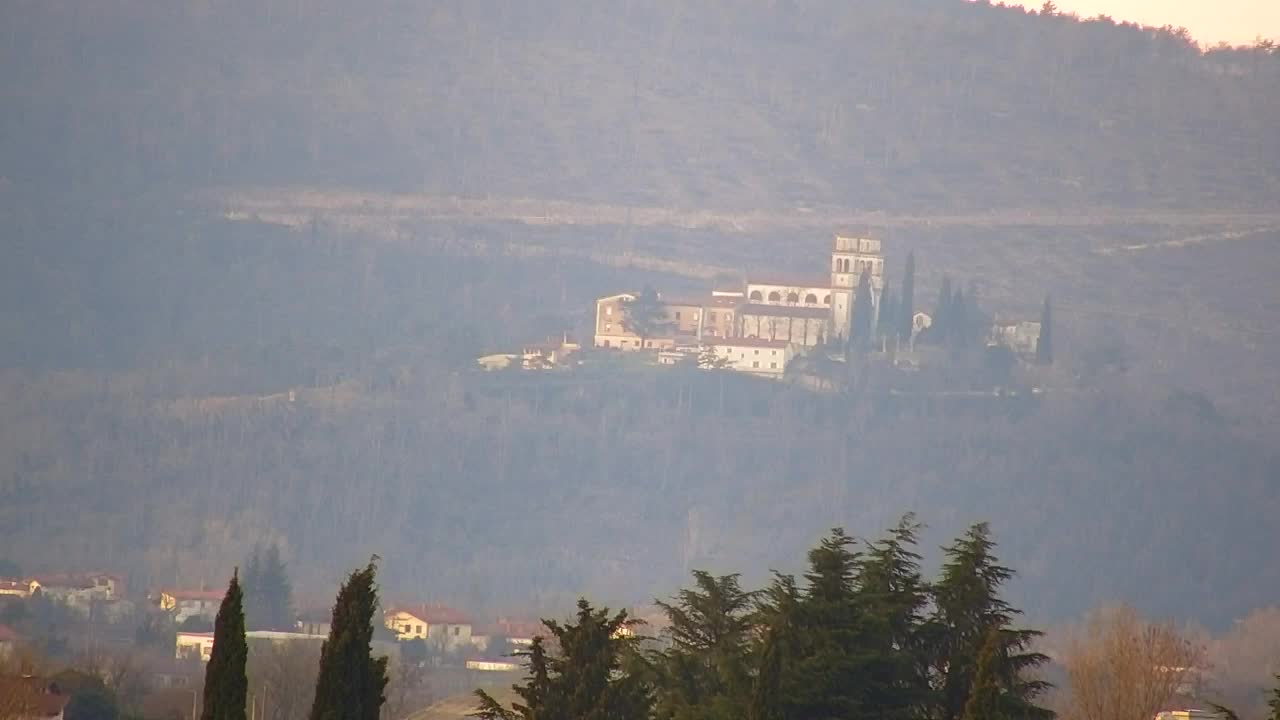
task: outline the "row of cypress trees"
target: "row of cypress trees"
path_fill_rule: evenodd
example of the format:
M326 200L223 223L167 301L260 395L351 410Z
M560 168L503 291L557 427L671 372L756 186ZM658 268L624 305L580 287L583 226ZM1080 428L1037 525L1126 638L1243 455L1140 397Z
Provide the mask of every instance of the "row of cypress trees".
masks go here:
M481 690L476 716L485 720L538 720L552 718L631 720L831 720L845 718L896 720L1048 720L1054 714L1035 702L1048 685L1033 675L1046 658L1028 648L1039 633L1013 626L1018 612L1000 597L1001 587L1013 574L997 560L987 525L977 523L945 549L946 560L935 583L922 578L915 544L920 526L909 514L880 540L859 543L837 527L811 551L803 579L779 573L763 591L742 590L738 576L694 572L694 586L659 604L670 622L657 648L621 630L635 624L625 613L610 614L581 601L573 624L547 623L552 650L539 638L528 653L529 678L515 689L521 700L506 708Z
M334 606L330 634L322 647L315 697L310 714L311 720L378 720L388 680L387 657L372 657L373 618L377 605L376 558L364 568L351 573L339 592ZM212 653L206 671L201 720L246 720L248 682L246 671L248 651L245 630L244 598L237 571L233 575L216 617Z

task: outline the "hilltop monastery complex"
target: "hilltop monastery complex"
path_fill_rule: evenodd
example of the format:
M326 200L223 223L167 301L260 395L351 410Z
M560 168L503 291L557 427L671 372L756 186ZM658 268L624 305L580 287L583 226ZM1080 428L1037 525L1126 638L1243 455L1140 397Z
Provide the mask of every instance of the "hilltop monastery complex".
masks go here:
M833 240L828 275L818 280L796 280L765 276L749 276L743 287L711 291L707 296L689 298L659 297L665 320L662 331L651 337L640 337L623 321L627 306L639 297L631 292L599 298L595 304L594 347L627 350L653 349L659 351L687 348L711 348L730 368L768 375L779 375L797 350L848 337L858 284L864 272L870 277L872 304L878 300L884 281L884 259L880 239L836 235Z

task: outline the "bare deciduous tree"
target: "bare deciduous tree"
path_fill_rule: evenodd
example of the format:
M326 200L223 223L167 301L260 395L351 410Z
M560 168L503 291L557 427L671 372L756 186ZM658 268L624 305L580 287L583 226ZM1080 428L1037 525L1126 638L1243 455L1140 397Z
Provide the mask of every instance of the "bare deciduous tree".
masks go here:
M1069 681L1064 715L1067 720L1149 720L1179 693L1180 688L1189 681L1204 657L1204 649L1192 642L1172 623L1147 621L1129 606L1098 610L1090 616L1084 627L1068 644L1062 661Z

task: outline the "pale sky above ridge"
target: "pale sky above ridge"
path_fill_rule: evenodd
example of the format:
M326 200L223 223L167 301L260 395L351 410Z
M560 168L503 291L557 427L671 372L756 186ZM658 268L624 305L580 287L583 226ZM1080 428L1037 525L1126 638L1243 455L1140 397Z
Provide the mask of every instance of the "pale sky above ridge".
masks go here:
M1186 26L1199 44L1212 46L1223 40L1233 44L1252 44L1258 35L1280 41L1280 0L1055 0L1061 12L1074 12L1084 18L1105 14L1118 21L1131 21L1154 26ZM1043 1L1021 0L1021 4L1030 8L1039 8Z

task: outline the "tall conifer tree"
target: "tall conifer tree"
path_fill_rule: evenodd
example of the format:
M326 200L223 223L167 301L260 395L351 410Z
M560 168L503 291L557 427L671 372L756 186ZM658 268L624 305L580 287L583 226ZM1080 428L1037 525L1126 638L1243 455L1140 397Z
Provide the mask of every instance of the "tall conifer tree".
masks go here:
M914 287L915 265L914 252L910 251L907 257L898 311L899 321L899 328L898 333L902 340L909 341L912 337L914 325Z
M373 619L378 603L376 581L376 557L365 568L352 572L338 594L333 611L330 634L321 649L320 666L310 720L378 720L388 681L386 657L374 658L372 654Z
M739 720L746 716L751 686L749 654L753 625L751 614L756 594L742 590L737 575L714 576L704 571L694 571L695 588L681 590L671 602L657 601L670 623L666 632L671 645L652 659L658 681L656 717L677 720L710 719Z
M237 571L231 580L215 620L214 641L210 659L206 669L201 720L245 720L247 703L247 646L242 594Z
M876 652L870 699L872 716L883 719L900 718L904 720L919 717L921 709L929 706L932 694L928 682L928 658L925 652L923 632L923 613L929 601L929 586L920 573L920 555L916 550L917 534L921 526L912 514L907 514L883 538L869 543L858 564L857 587L871 630L869 641Z
M1050 299L1047 295L1043 305L1040 326L1040 331L1036 347L1036 362L1041 365L1050 365L1053 361L1052 328L1052 316Z
M624 632L634 624L624 610L612 615L607 609L596 610L584 599L579 601L576 622L563 624L545 619L544 624L556 641L559 652L553 655L547 652L539 637L529 651L529 674L525 683L514 688L523 702L504 707L483 690L475 691L481 705L473 717L489 720L648 720L652 707L651 690L638 673L628 671L627 665L634 657L634 641Z
M855 295L850 334L850 345L855 349L863 349L871 338L874 327L875 308L869 270L864 270L860 277Z
M1021 612L999 597L1002 586L1014 573L1000 564L993 553L994 546L987 523L978 523L970 527L963 536L944 549L946 560L934 589L934 612L927 629L932 649L931 663L935 677L938 708L935 716L941 720L958 720L964 712L974 680L978 657L990 633L997 632L1000 643L996 671L1001 693L1001 707L1011 716L1035 720L1053 718L1053 713L1033 703L1050 685L1028 674L1047 661L1047 656L1027 650L1031 642L1043 633L1036 631L1010 628L1011 622Z

